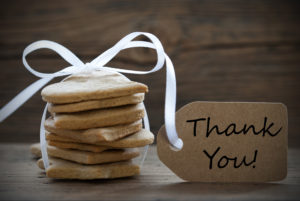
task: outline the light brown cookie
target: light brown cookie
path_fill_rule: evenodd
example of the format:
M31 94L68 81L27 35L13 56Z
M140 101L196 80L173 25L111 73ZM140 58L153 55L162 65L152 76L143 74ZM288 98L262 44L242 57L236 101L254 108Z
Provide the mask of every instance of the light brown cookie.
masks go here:
M40 143L35 143L30 146L30 151L36 158L40 158L42 156L41 152Z
M149 131L145 129L142 129L142 130L132 135L126 137L119 140L114 141L110 142L102 142L98 143L98 145L107 146L117 148L123 148L138 147L142 147L153 143L154 139L154 135Z
M128 124L113 126L109 127L95 128L83 130L72 130L62 129L55 127L54 122L52 117L49 117L45 122L45 129L50 132L63 137L78 140L84 139L85 144L86 143L95 143L105 141L114 141L134 133L140 131L142 128L142 120L139 120L135 122Z
M140 103L136 105L121 106L113 108L105 109L86 111L75 113L69 113L55 114L53 118L54 120L55 127L59 128L68 129L84 129L110 126L126 124L127 123L131 123L140 119L144 116L144 106Z
M142 147L149 144L152 144L154 140L154 136L150 131L143 129L142 130L136 133L121 139L115 141L109 142L104 142L94 143L94 144L102 146L106 146L114 148L125 148ZM85 139L76 139L76 140L58 136L52 133L47 133L46 135L46 139L50 141L57 141L75 143L86 143L86 145L89 145L89 143L85 142Z
M94 100L81 102L65 104L49 104L48 109L49 112L54 113L68 113L84 111L95 109L108 108L119 106L126 105L141 103L144 99L144 93L139 93L131 95L113 98L110 98L98 100Z
M127 177L139 174L140 171L139 166L134 164L130 161L119 162L97 165L83 165L76 163L56 158L49 157L49 161L50 165L46 170L46 174L48 178L65 179L77 179L81 180L102 179L111 179L116 178ZM37 163L40 168L44 169L43 162L41 158Z
M50 156L51 156L83 164L98 164L114 162L123 161L131 159L140 155L138 149L123 149L107 150L100 153L89 152L87 151L82 151L66 149L62 149L57 147L51 146L48 145L47 149L49 157Z
M88 145L80 143L73 143L58 141L50 140L49 142L48 140L48 145L49 145L64 149L71 149L84 151L88 151L98 153L102 152L106 150L110 149L110 148L106 146L92 145Z
M51 84L47 86L42 90L41 94L44 100L48 102L58 104L78 102L90 100L94 100L117 97L126 96L131 94L148 92L147 86L143 84L131 81L126 77L114 72L105 71L101 70L102 71L98 71L84 72L79 74L75 74L71 76L62 82Z

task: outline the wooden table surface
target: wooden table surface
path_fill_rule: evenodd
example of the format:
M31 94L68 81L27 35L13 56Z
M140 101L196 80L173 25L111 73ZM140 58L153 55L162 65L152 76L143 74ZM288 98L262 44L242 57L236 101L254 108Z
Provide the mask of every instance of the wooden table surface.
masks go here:
M160 162L157 156L155 146L151 146L140 175L132 178L109 180L79 181L75 180L55 180L47 178L43 172L36 165L36 161L29 152L29 148L30 144L0 144L0 159L1 163L0 170L0 200L28 200L32 201L37 200L186 200L279 200L300 200L300 149L289 149L288 175L286 179L280 182L256 184L212 183L192 183L183 181L176 176L166 167Z

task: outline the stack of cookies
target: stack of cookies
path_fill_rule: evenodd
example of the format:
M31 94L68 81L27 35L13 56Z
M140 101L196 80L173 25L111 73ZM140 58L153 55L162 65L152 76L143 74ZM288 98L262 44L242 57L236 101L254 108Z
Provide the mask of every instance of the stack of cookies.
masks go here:
M137 147L141 147L153 143L154 137L151 132L142 128L142 119L144 116L144 108L142 103L144 98L144 93L148 91L147 85L131 81L127 78L119 73L106 71L91 71L73 75L62 82L49 85L42 90L42 98L49 103L48 111L52 114L45 122L47 146L50 164L46 171L47 176L52 178L83 179L115 178L132 176L139 173L139 166L133 163L132 159L140 155ZM39 159L38 164L43 169L43 164Z

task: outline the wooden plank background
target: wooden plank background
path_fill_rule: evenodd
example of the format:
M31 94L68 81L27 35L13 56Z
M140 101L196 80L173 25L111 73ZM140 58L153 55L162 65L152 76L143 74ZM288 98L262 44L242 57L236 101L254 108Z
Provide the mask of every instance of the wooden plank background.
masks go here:
M300 146L300 116L299 97L300 81L300 4L296 1L271 1L265 0L249 1L233 0L219 1L215 0L199 1L119 1L100 1L94 0L78 1L36 1L32 0L24 1L2 1L0 11L0 108L18 93L37 78L26 71L22 64L21 58L23 49L32 42L42 39L53 40L66 46L86 63L116 43L120 38L133 31L144 31L153 33L159 37L174 63L177 77L178 93L177 109L187 103L195 100L232 101L265 101L282 102L287 105L289 114L289 146ZM32 142L38 140L40 119L44 105L38 92L16 112L0 125L0 142ZM163 123L165 70L153 74L140 76L128 75L131 79L146 83L150 89L145 101L152 126L152 130L155 134ZM155 53L141 48L120 53L108 66L146 70L155 63ZM29 56L30 65L43 72L54 72L68 65L59 56L47 50L42 50Z

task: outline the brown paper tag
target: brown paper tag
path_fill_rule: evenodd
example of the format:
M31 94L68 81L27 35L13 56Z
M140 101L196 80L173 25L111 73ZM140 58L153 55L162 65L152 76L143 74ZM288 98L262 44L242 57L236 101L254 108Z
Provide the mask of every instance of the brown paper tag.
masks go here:
M173 171L176 175L185 180L191 181L210 182L262 182L282 180L286 177L287 171L287 137L288 127L286 106L280 103L216 102L193 102L186 105L176 112L176 126L179 137L183 140L183 147L179 152L172 148L167 139L164 126L159 131L157 139L157 149L160 160Z

